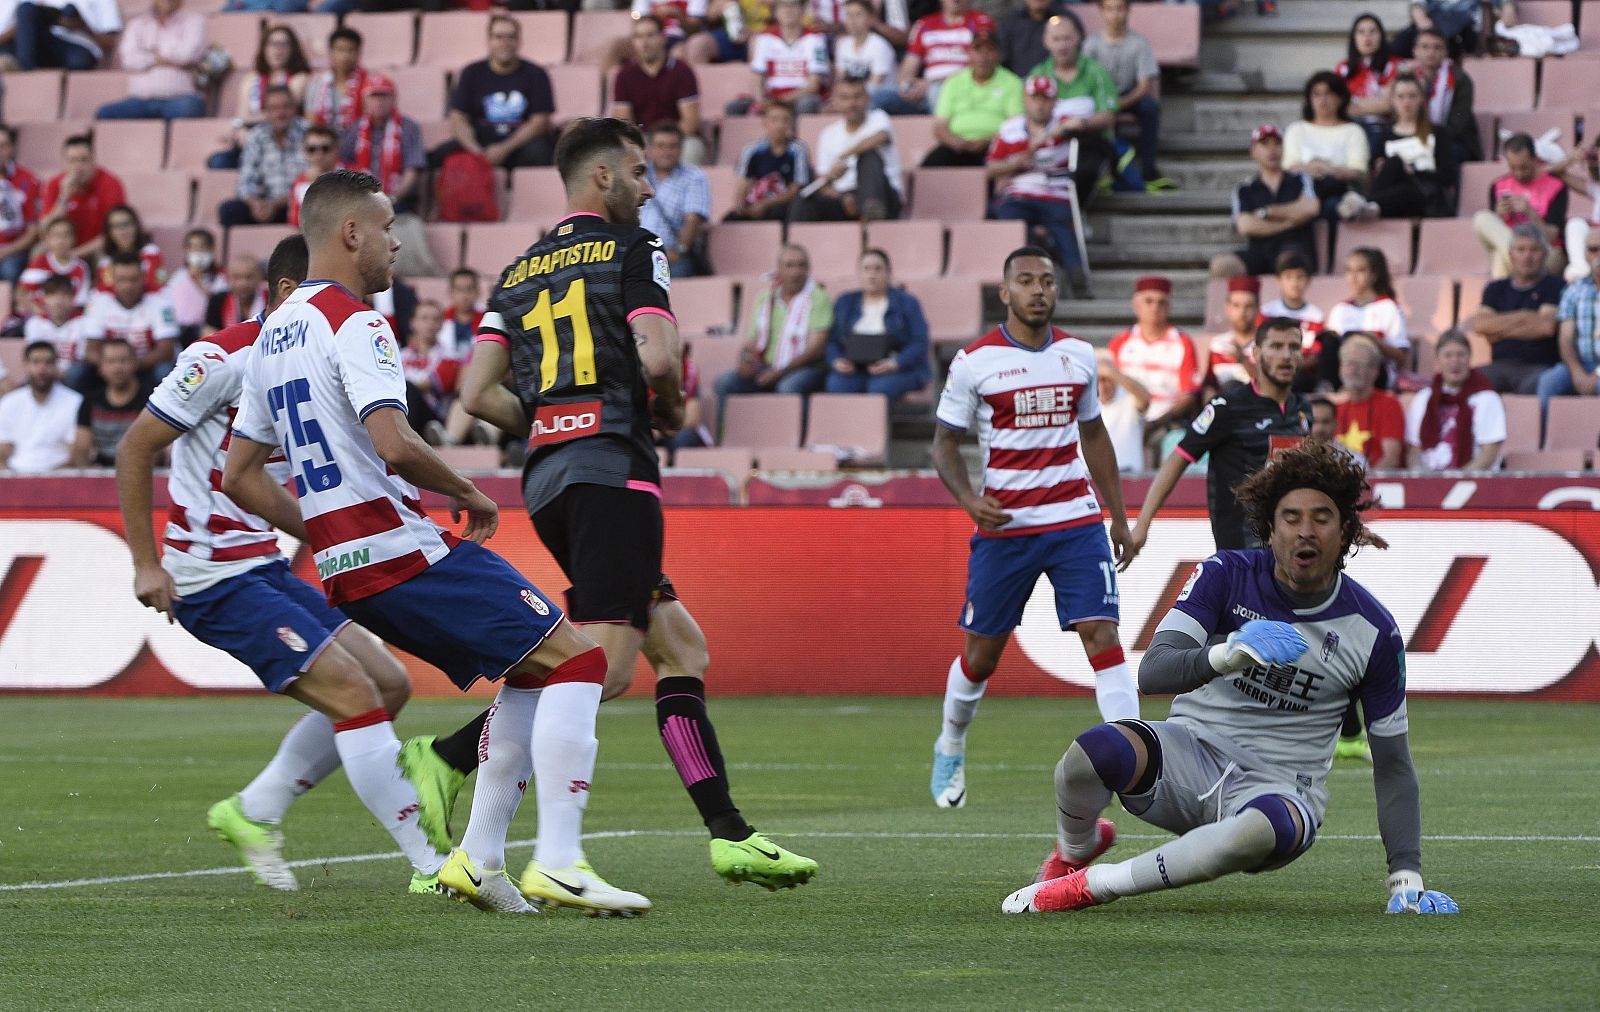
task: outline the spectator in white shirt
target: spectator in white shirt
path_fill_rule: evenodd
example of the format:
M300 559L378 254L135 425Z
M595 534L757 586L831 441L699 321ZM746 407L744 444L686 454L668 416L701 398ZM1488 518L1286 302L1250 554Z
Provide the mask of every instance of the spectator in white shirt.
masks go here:
M100 106L95 117L99 119L153 119L198 118L205 115L205 101L195 85L194 72L206 49L205 19L199 14L182 9L182 0L154 0L150 12L134 17L126 26L117 49L123 70L132 71L127 83L128 97Z
M1144 416L1151 399L1148 391L1138 380L1119 370L1109 349L1097 349L1098 383L1102 417L1113 445L1120 472L1146 471L1144 441Z
M1484 471L1496 468L1508 432L1503 402L1484 373L1471 367L1471 346L1465 335L1453 329L1441 334L1436 343L1437 373L1430 384L1416 394L1406 411L1406 466L1411 469Z
M774 23L769 30L752 37L749 44L753 96L743 96L728 103L725 109L728 115L744 115L760 104L773 100L787 101L801 114L820 112L822 104L822 95L829 68L826 37L808 30L803 23L803 6L800 0L778 0L773 5Z
M898 218L903 203L901 166L890 117L883 110L868 110L868 92L863 80L844 80L835 91L834 103L842 118L825 127L818 138L815 165L819 190L796 201L791 221L840 220L877 220Z
M90 322L78 312L74 299L74 287L71 279L61 275L51 275L40 288L43 313L30 316L24 323L23 336L29 346L42 341L49 343L57 350L57 373L64 373L64 385L73 390L81 392L94 382L94 367L88 360L88 342L91 331Z
M92 445L90 430L77 424L82 397L58 382L55 347L48 342L41 341L28 344L24 352L26 385L0 398L0 469L26 474L87 465Z
M87 360L98 365L100 337L119 337L127 341L138 354L138 368L142 378L156 384L171 371L176 358L179 331L171 305L163 293L145 291L143 266L137 254L119 253L112 258L111 271L112 291L94 293L85 312L90 329Z
M894 49L884 37L872 31L873 15L869 0L846 0L844 7L843 32L834 41L834 86L847 77L864 78L870 87L882 84L894 74L896 69Z

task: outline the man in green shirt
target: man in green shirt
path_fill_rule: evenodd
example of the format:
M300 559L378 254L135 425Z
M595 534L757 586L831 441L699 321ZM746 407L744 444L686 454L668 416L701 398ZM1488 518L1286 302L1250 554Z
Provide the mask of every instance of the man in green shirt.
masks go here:
M940 144L924 159L923 167L969 166L982 167L990 143L1002 122L1023 112L1022 81L1009 70L999 65L999 47L994 35L981 33L973 37L969 66L947 79L940 91L935 113L934 132Z
M821 389L827 374L823 360L828 333L833 323L833 303L827 292L811 278L809 256L802 246L787 244L780 248L777 274L770 279L770 287L745 292L751 309L744 328L745 345L737 368L718 377L714 385L719 404L719 418L728 395L767 392L808 394Z
M1048 56L1028 76L1052 76L1057 82L1058 102L1080 106L1063 125L1064 132L1078 141L1077 165L1074 175L1081 206L1086 207L1098 180L1113 152L1110 133L1119 104L1118 90L1108 71L1096 61L1080 56L1085 32L1077 16L1068 12L1050 18L1043 35Z

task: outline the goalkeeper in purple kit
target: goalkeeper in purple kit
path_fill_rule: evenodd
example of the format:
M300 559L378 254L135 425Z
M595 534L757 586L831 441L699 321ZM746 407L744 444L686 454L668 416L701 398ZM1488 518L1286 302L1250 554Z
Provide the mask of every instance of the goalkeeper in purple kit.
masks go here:
M1359 698L1371 741L1379 829L1387 855L1388 912L1458 913L1452 898L1422 886L1420 792L1407 741L1404 646L1392 616L1367 590L1342 573L1346 558L1360 545L1387 546L1361 522L1371 500L1361 467L1325 445L1307 445L1280 455L1235 490L1264 549L1220 552L1200 564L1160 625L1138 673L1142 693L1176 693L1167 721L1120 720L1091 727L1071 744L1055 770L1058 840L1033 883L1012 893L1001 905L1007 914L1075 910L1145 893L1208 881L1229 873L1268 871L1288 865L1311 847L1328 805L1327 777L1347 702ZM1122 863L1092 863L1114 843L1116 828L1099 815L1116 793L1129 813L1180 836Z

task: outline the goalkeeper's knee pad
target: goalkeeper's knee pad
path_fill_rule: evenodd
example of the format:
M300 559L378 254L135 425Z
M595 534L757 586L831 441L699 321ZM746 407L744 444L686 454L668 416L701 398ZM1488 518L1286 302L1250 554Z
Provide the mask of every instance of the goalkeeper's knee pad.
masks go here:
M1115 722L1096 725L1078 736L1076 742L1084 752L1103 784L1112 792L1139 795L1149 792L1160 773L1161 761L1160 744L1155 732L1140 720L1120 720ZM1135 781L1139 757L1136 748L1120 728L1124 728L1133 733L1144 747L1146 757L1143 771Z

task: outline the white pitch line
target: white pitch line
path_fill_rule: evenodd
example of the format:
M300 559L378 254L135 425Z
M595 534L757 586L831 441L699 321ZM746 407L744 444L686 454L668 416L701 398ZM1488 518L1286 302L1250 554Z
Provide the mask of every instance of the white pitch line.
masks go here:
M0 892L26 892L163 880L246 874L251 870L242 865L182 871L172 871L64 880L0 884ZM1052 835L1043 833L1019 833L880 831L818 831L784 833L793 838L831 839L977 840L1050 840ZM1600 835L1504 835L1444 834L1425 836L1425 841L1438 843L1600 843ZM393 851L304 859L286 862L292 868L369 862L404 858L400 852ZM619 839L641 837L701 837L701 831L647 830L620 830L585 833L584 840ZM1346 842L1379 842L1380 836L1364 834L1323 834L1318 840ZM1172 838L1166 834L1120 834L1123 840L1161 840ZM534 839L509 840L506 847L527 847L534 845Z

